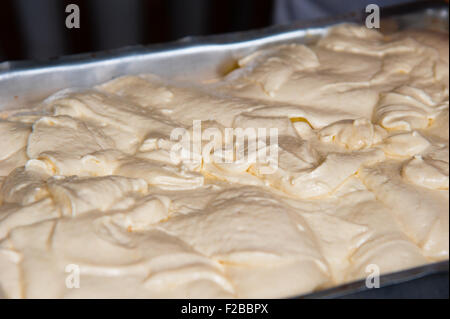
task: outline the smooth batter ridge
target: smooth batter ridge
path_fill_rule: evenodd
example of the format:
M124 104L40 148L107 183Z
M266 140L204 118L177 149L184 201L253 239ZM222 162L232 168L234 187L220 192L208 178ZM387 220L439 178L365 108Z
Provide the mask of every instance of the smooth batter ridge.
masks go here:
M151 75L121 77L91 89L56 94L29 113L11 114L0 122L0 295L12 298L233 298L287 297L307 293L365 277L368 265L376 264L383 274L449 258L449 123L449 85L448 34L419 31L407 31L386 36L376 31L353 25L341 25L331 29L317 44L309 46L292 43L260 50L240 60L238 68L215 83L189 86L167 83ZM192 129L193 120L202 120L203 128L278 128L278 169L272 174L262 174L262 163L172 162L170 156L174 142L169 136L174 128ZM80 267L80 288L66 288L68 265Z

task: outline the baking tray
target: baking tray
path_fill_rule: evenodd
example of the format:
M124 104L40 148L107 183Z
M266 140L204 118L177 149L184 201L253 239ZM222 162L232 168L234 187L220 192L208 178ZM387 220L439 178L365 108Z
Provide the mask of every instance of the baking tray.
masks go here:
M397 272L383 275L380 276L380 288L367 289L365 280L361 280L344 284L339 286L298 297L304 299L343 299L369 299L392 298L398 299L411 298L449 298L449 261L443 261Z
M366 17L366 12L355 12L330 18L273 27L258 30L203 37L187 37L173 43L144 46L135 46L112 51L68 56L45 61L12 61L0 63L0 111L13 110L29 106L62 89L77 87L82 88L96 85L122 75L149 73L153 73L169 79L199 81L220 77L231 69L239 58L261 47L288 42L305 43L312 43L325 34L330 26L345 22L363 23ZM381 287L377 289L367 289L364 280L354 282L295 298L409 298L420 297L449 298L449 261L437 263L380 276ZM425 1L412 4L381 8L381 26L384 31L408 28L430 28L448 31L448 5L442 1Z

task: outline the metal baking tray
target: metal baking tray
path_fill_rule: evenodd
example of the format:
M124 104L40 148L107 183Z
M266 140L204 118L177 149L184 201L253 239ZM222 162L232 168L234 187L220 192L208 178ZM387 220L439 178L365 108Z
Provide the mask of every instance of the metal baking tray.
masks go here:
M298 297L304 299L351 299L369 299L392 298L398 299L411 298L424 298L428 299L433 298L440 299L445 298L449 298L449 261L443 261L397 272L383 275L380 276L380 288L367 288L365 280L361 280L344 284L339 286Z
M364 23L366 16L366 12L354 12L336 17L267 28L258 30L203 37L188 37L172 43L146 46L135 46L112 51L68 56L46 61L12 61L0 63L0 112L29 106L62 89L76 87L80 88L93 86L122 75L132 74L153 73L169 79L199 81L220 77L234 66L237 59L261 47L288 42L312 43L325 34L330 26L345 22ZM302 296L295 298L403 298L426 297L449 298L449 262L445 261L381 276L381 289L367 289L363 280ZM429 28L449 31L448 5L442 1L424 1L411 4L385 8L381 9L381 29Z

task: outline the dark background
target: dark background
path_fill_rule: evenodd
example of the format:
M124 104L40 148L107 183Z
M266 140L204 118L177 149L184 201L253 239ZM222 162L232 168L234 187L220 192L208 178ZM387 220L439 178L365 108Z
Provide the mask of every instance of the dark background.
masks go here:
M411 0L0 0L0 61L9 60L31 59L40 60L62 55L107 50L137 44L147 44L170 41L189 35L204 35L246 30L264 27L273 24L289 23L295 20L310 19L362 9L368 4L375 3L382 5L390 5L398 3L411 2ZM64 24L68 14L65 10L66 6L72 3L80 6L81 29L67 29Z
M27 59L32 58L39 59L66 54L112 49L129 45L163 42L178 39L187 35L197 35L237 31L267 26L271 23L272 0L229 0L225 1L203 0L5 0L1 0L0 5L0 60ZM65 24L66 15L65 7L72 2L80 7L80 29L66 29Z

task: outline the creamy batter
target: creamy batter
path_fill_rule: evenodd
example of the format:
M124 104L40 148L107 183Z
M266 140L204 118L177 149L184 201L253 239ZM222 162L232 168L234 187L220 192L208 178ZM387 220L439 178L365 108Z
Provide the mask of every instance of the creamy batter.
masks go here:
M449 83L448 34L408 31L388 36L363 27L342 25L334 28L315 45L288 44L260 50L240 60L238 68L215 83L188 86L166 82L150 75L122 77L88 90L75 90L58 93L27 113L12 113L0 120L0 294L9 298L240 298L287 297L315 291L365 277L367 266L375 264L384 274L449 258L449 122ZM261 164L172 162L170 155L174 142L169 136L175 128L191 129L194 120L203 120L203 128L278 128L278 169L272 174L261 174ZM79 289L68 285L77 273Z

